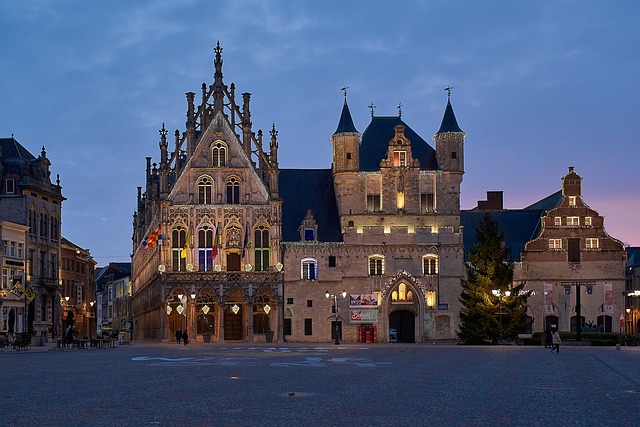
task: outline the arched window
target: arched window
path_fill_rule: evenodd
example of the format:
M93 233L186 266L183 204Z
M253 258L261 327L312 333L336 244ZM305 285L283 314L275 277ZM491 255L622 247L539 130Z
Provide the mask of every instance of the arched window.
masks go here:
M186 262L187 240L187 229L182 226L176 226L172 231L172 237L171 241L172 247L171 251L172 255L172 271L186 271Z
M49 237L48 220L48 215L47 210L43 209L40 214L40 237L47 238Z
M59 237L59 222L58 218L56 214L51 215L51 239L57 240Z
M408 287L406 283L401 282L391 293L391 301L399 303L407 303L413 301L413 291Z
M255 271L267 271L270 265L270 250L269 229L263 225L259 225L254 231L254 253Z
M439 270L438 259L438 255L432 254L427 255L423 256L423 275L437 275Z
M207 225L201 227L198 231L198 269L201 271L213 271L213 262L215 255L213 249L214 234L213 229Z
M369 276L384 276L384 255L373 255L369 257Z
M240 181L237 177L233 176L228 179L226 184L227 196L227 204L240 204Z
M226 155L227 147L223 142L219 141L214 143L212 147L212 167L225 167L227 163L226 160L227 156Z
M317 261L312 258L304 258L301 262L301 276L302 280L317 280L318 276L317 267Z
M212 194L213 182L210 177L205 175L201 177L198 181L198 204L212 204Z

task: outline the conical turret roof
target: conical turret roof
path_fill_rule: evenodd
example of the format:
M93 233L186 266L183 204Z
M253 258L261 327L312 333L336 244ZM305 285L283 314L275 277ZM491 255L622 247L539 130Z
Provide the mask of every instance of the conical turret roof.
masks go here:
M437 133L438 134L446 132L464 132L460 128L457 122L450 100L448 100L444 115L442 121L440 128Z
M340 119L338 126L334 134L347 133L358 133L358 132L354 125L347 103L346 99L345 99Z

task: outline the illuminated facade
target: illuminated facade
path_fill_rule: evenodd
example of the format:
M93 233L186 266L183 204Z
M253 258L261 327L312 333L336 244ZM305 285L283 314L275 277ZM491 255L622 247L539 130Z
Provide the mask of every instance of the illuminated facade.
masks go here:
M390 328L398 330L398 340L408 342L455 338L458 321L460 281L464 274L462 234L460 227L460 186L464 170L464 134L458 125L449 101L440 128L433 138L435 150L398 117L374 117L362 136L355 128L346 99L336 132L332 135L333 168L322 170L279 169L277 157L278 142L275 126L270 130L269 151L263 151L262 130L256 135L251 131L250 94L243 94L242 108L235 102L235 86L227 87L222 80L222 48L216 48L214 85L203 84L201 104L195 105L193 92L187 93L186 132L175 131L175 148L169 152L165 127L160 130L160 163L154 164L147 157L146 188L138 191L138 209L134 217L134 253L132 267L134 336L139 339L171 340L177 330L186 328L191 338L208 341L328 341L338 334L343 341L387 342ZM337 317L327 292L341 294L344 289L349 296L339 299Z

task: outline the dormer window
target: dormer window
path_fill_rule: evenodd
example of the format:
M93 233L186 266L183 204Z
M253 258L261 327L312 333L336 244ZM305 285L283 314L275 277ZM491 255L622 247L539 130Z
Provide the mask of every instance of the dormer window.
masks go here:
M406 151L395 151L394 154L394 167L406 167L407 165L406 155Z

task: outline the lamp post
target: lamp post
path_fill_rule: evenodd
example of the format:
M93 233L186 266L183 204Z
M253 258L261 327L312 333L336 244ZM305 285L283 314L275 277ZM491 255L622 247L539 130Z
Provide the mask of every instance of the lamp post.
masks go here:
M335 324L335 344L338 345L340 344L339 334L338 315L338 299L337 301L338 294L331 293L327 290L324 296L328 299L333 298L334 302ZM346 290L343 290L339 295L343 298L347 296Z
M499 289L495 289L491 291L493 295L499 298L499 338L498 342L500 345L503 341L503 337L502 312L502 301L504 297L509 297L512 291L509 290L503 291Z
M194 304L196 296L197 296L195 292L191 292L190 296L192 300L192 304L195 308L196 305ZM193 341L196 342L196 340L197 330L195 334L192 328L192 334L190 334L190 338L192 336ZM195 317L195 312L194 315Z

